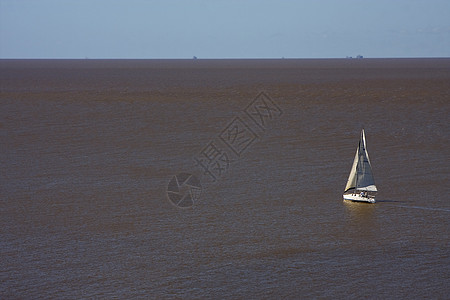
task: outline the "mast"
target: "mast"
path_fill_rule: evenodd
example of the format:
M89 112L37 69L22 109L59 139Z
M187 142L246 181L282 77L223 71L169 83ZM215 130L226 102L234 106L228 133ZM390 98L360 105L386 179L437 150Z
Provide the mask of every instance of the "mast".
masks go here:
M358 183L358 175L359 171L358 168L360 160L361 154L361 142L363 145L363 149L365 149L364 128L362 128L358 149L358 163L356 167L356 172L355 189L355 194L357 194L356 191L357 191Z

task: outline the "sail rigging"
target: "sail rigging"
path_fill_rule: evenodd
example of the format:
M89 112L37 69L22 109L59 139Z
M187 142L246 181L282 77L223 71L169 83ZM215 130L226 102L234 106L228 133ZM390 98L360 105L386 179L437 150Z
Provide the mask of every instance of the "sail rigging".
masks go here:
M374 180L370 161L368 153L366 147L366 142L364 128L361 133L361 137L356 152L354 160L347 183L345 189L344 193L352 189L363 191L377 192L377 189Z

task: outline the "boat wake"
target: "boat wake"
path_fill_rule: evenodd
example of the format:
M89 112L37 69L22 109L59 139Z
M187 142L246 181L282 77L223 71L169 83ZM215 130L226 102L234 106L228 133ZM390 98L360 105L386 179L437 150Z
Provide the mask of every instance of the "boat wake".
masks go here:
M450 209L438 208L425 207L417 206L398 205L392 205L390 206L405 208L419 209L426 210L437 211L450 212Z

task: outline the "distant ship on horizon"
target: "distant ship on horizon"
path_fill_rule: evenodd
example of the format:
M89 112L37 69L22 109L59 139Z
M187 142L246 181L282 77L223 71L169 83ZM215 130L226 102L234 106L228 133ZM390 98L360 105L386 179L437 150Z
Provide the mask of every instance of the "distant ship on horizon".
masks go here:
M362 55L358 55L357 54L356 59L363 59L363 56ZM347 59L351 59L354 57L350 56L346 56Z

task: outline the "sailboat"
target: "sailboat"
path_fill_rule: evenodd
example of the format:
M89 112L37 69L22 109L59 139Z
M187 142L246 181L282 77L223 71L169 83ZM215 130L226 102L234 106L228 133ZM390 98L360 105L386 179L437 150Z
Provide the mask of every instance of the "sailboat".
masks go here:
M370 161L366 146L366 141L364 129L362 129L359 144L357 148L353 163L343 195L344 200L356 201L361 202L375 203L375 194L377 190L374 180Z

